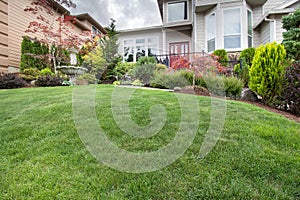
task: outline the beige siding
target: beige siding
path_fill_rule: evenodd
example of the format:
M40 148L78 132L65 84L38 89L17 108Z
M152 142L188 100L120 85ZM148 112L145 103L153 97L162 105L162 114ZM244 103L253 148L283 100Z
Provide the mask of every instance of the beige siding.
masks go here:
M279 43L281 43L283 39L283 36L282 35L284 31L284 29L282 29L282 24L283 26L282 21L282 16L284 15L276 15L275 19L276 21L276 41Z
M8 58L8 7L7 0L0 0L0 73L9 71L8 70L8 63L9 65Z
M261 27L261 31L260 33L261 37L260 44L265 44L270 42L270 26L269 22L265 22L263 23L262 23Z
M37 21L36 18L39 15L34 15L28 12L24 12L24 8L32 2L32 0L10 0L8 7L8 16L9 28L8 32L9 36L9 66L15 67L19 68L20 62L22 37L26 35L32 37L36 37L39 39L43 39L48 40L52 38L47 38L41 33L25 33L26 30L30 22ZM45 18L49 20L52 26L57 30L59 25L57 21L56 22L57 17L61 15L61 14L54 12L54 16L51 16L45 13L41 13ZM76 26L72 27L74 28L70 28L70 31L78 35L82 32L81 29Z
M196 46L196 52L201 52L199 51L205 50L206 46L205 37L205 17L204 13L197 13L196 16L196 39L197 37Z

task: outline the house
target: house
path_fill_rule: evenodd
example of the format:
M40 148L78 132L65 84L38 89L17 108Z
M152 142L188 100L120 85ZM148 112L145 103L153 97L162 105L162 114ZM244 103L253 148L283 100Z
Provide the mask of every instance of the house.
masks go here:
M24 9L34 0L24 0L20 1L16 0L0 0L0 72L15 72L19 71L20 60L21 52L21 47L22 37L26 35L32 37L36 37L42 40L43 36L41 33L25 33L30 21L35 21L37 16L35 16L30 13L25 12ZM83 31L91 31L92 35L106 34L105 30L93 17L86 13L82 14L76 16L76 20L74 26L70 29L72 33L79 34ZM65 8L53 0L48 0L54 13L54 16L44 15L49 21L52 20L54 25L52 26L57 27L58 23L55 19L60 16L65 15L65 14L70 15L70 12Z
M124 61L134 62L141 56L148 56L154 54L158 55L187 54L194 52L211 52L217 49L225 49L229 52L239 52L248 47L256 47L262 44L275 41L282 42L282 16L294 12L300 5L300 0L156 0L160 11L162 22L161 26L150 27L130 30L122 30L119 35L120 49L120 54L124 56Z

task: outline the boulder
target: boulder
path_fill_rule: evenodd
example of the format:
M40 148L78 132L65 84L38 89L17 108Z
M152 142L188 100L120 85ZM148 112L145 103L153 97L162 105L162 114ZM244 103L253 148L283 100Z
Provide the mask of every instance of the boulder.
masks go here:
M252 91L248 88L247 88L243 89L243 90L241 94L241 100L254 102L258 102L259 100L258 96Z

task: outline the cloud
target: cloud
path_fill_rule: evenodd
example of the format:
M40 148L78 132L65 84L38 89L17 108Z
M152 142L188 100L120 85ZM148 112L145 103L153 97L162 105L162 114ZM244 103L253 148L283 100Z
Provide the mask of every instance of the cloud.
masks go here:
M71 9L72 14L88 13L96 19L101 25L106 26L110 23L110 17L116 20L117 30L128 29L149 26L157 25L161 24L160 16L156 0L103 0L74 0L78 7L75 9Z

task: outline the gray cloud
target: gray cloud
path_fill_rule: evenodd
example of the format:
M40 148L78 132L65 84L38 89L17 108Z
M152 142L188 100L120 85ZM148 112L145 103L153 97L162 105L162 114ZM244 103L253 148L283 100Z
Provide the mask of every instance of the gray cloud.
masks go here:
M75 9L71 9L72 14L76 14L88 12L92 16L98 21L101 25L106 26L110 23L110 18L116 19L117 28L118 30L135 28L140 27L158 25L161 23L160 16L156 0L84 0L76 0L77 8Z

